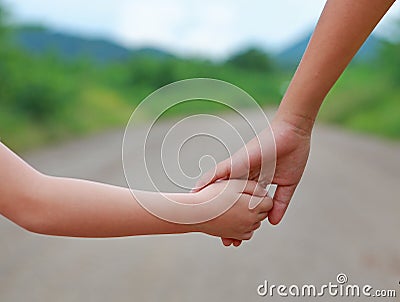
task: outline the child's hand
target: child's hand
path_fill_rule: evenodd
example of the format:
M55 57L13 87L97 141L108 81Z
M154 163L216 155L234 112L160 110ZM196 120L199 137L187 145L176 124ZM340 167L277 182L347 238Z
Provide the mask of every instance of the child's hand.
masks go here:
M216 202L224 201L224 203L235 202L231 208L223 214L209 221L199 224L199 231L215 236L240 240L249 240L252 236L254 231L260 227L261 223L267 216L273 205L271 198L267 197L267 191L255 182L246 180L230 180L226 181L222 181L211 184L195 194L197 194L196 198L198 202L206 202L212 200ZM249 209L250 200L252 204L259 204L253 209Z

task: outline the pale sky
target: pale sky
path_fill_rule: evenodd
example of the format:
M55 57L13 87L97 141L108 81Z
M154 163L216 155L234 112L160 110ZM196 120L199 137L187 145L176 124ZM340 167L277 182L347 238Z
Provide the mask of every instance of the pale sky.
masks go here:
M240 49L250 45L256 45L272 51L278 51L301 37L315 25L326 0L283 0L277 1L255 0L100 0L93 1L70 0L3 0L17 22L39 22L61 31L87 36L94 36L108 38L129 47L153 46L184 55L199 55L212 58L223 58ZM396 19L400 19L400 1L398 0L376 31L380 35L390 33L390 24Z

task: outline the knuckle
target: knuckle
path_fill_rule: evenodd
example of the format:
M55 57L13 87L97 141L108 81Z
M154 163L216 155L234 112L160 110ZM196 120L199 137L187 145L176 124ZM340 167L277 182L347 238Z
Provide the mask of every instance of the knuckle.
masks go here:
M252 238L253 234L253 232L249 233L247 233L243 235L243 240L250 240Z

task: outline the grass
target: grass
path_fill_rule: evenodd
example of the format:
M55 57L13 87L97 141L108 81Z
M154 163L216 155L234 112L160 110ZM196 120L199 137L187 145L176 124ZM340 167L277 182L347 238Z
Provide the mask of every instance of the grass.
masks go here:
M72 102L74 106L67 106L46 120L37 121L33 120L28 116L2 110L0 112L0 129L3 134L2 141L12 148L19 151L36 148L40 146L73 137L85 135L113 127L118 127L127 122L133 107L124 101L123 97L114 91L93 85L83 90L77 97L77 101Z
M136 106L153 91L169 82L188 78L205 77L220 79L231 83L245 90L262 106L277 105L282 96L282 88L286 86L291 75L278 70L263 72L255 70L245 70L226 64L194 60L174 59L170 61L155 62L147 60L137 60L105 66L97 66L87 62L62 62L53 56L36 58L17 52L10 51L0 56L7 57L6 65L0 67L0 74L8 74L0 84L0 128L2 141L17 151L34 148L71 137L86 135L113 127L121 127L125 125ZM351 65L330 93L323 105L319 118L322 122L338 124L347 129L400 140L400 88L397 83L396 69L382 67L378 64ZM208 113L225 110L224 106L217 105L211 102L199 102L194 101L171 108L166 112L165 117L201 113ZM158 104L154 104L154 108L148 107L149 112L157 108ZM28 66L28 72L22 72ZM243 102L237 99L238 104ZM147 117L144 111L143 118Z
M393 83L391 74L382 69L372 66L364 65L366 66L351 66L344 74L327 98L322 107L319 119L324 122L340 125L347 129L358 132L366 133L393 139L400 139L400 87Z

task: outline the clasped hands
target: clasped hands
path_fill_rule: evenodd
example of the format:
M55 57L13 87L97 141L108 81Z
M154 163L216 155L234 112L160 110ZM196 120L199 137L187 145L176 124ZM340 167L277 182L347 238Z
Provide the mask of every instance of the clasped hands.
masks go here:
M240 185L246 188L240 192L236 191L235 194L240 194L237 202L226 213L215 220L218 229L230 226L237 231L232 232L233 236L220 237L225 246L239 246L243 240L249 240L257 229L261 226L261 222L267 218L271 224L275 225L279 223L283 217L296 188L299 183L305 168L309 153L311 132L303 130L284 120L275 120L271 125L273 136L270 129L264 131L229 158L217 164L213 170L204 174L197 183L194 192L206 194L214 191L215 187L226 181L233 182L233 188ZM273 159L275 168L273 175L263 172L263 165L270 163ZM273 197L269 197L265 187L270 183L276 184L277 188ZM259 199L257 207L252 208L251 203L252 196ZM229 234L226 230L216 233L208 232L212 235ZM275 142L270 144L272 138Z

